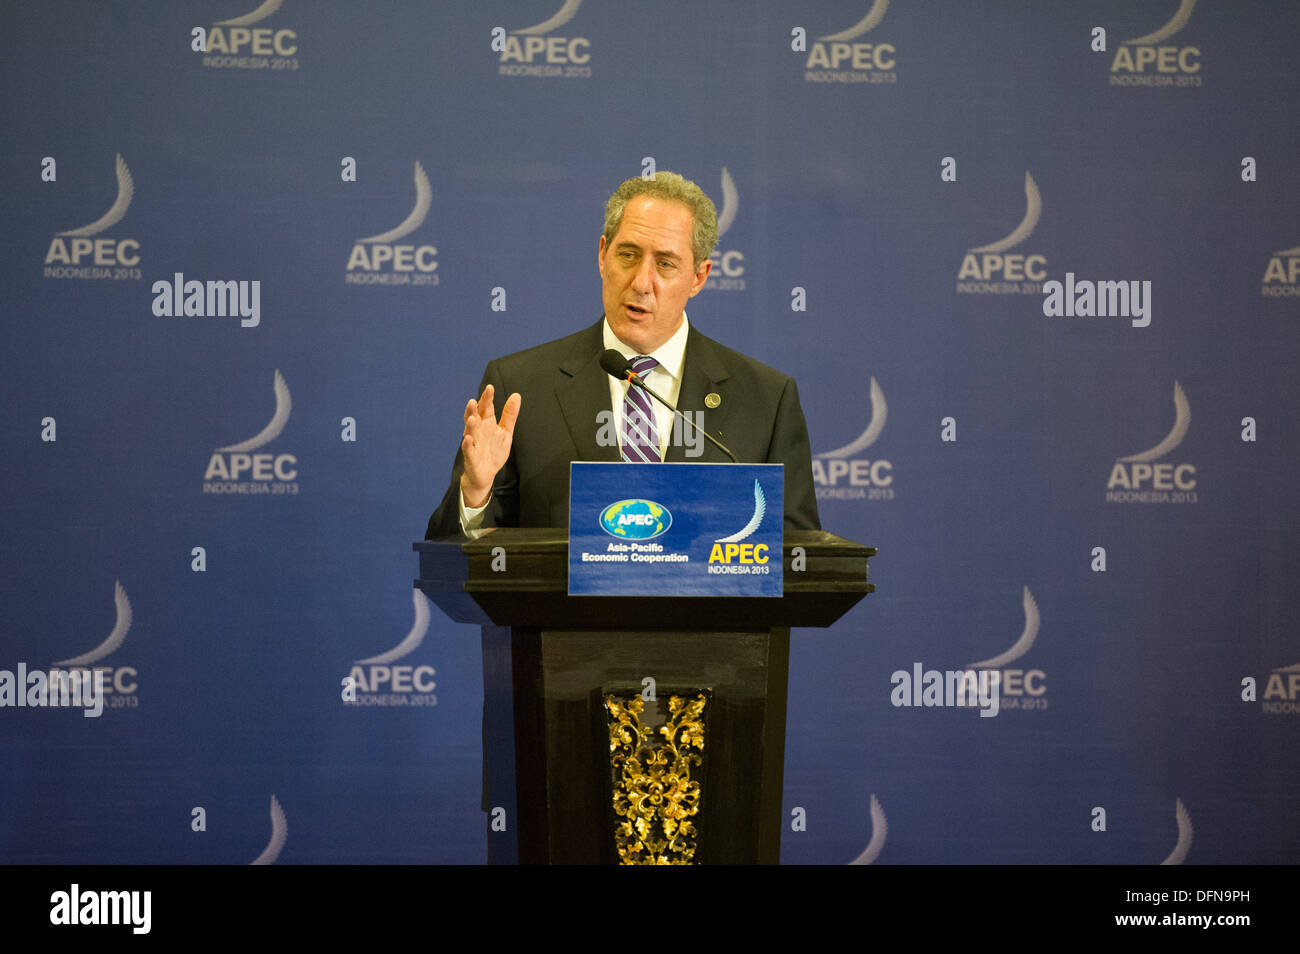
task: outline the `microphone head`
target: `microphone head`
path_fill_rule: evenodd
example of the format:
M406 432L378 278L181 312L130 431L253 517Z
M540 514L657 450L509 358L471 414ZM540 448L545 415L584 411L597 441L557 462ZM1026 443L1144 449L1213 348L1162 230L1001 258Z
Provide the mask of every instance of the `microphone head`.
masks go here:
M620 380L625 380L631 371L630 363L617 349L607 349L601 356L599 362L602 369L612 376Z

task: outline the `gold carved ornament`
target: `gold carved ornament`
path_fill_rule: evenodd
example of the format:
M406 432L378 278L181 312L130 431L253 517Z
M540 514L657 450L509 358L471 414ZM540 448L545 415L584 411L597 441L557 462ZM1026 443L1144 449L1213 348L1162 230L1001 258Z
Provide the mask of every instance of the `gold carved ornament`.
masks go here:
M609 720L611 764L614 773L613 806L616 817L615 842L621 864L691 864L697 846L698 830L692 820L700 810L701 784L691 777L692 766L701 766L704 743L703 711L707 701L703 693L690 702L678 696L669 697L669 718L657 731L664 739L656 744L654 729L640 722L645 703L638 694L625 703L610 694L605 701Z

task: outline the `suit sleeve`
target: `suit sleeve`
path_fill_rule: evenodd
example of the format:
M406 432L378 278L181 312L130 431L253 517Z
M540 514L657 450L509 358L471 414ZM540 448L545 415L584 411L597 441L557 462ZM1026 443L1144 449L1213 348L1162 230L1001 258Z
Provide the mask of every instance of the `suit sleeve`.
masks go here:
M785 464L784 523L786 530L821 530L811 466L811 451L805 418L800 405L796 384L793 378L789 378L780 399L774 424L772 440L768 455L768 462Z
M482 527L516 526L518 522L518 481L513 449L511 456L495 477L491 498L483 516ZM450 483L439 505L429 520L425 539L462 536L460 521L460 480L463 469L463 453L458 449L455 457ZM488 383L493 385L497 399L510 393L503 381L495 360L487 366L476 394L481 394Z

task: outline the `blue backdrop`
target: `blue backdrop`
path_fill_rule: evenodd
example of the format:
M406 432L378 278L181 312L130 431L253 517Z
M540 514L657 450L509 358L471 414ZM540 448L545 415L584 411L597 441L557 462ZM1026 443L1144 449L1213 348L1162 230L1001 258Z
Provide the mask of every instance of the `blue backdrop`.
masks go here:
M782 855L787 863L1023 863L1290 862L1297 858L1300 700L1295 490L1300 302L1300 133L1294 120L1296 3L836 1L721 4L492 0L471 4L201 0L156 4L55 1L12 5L3 44L3 429L0 463L0 861L72 863L481 862L489 833L479 805L481 677L478 633L412 597L413 541L445 488L464 407L488 359L587 326L601 311L595 257L605 198L623 178L669 168L701 183L725 224L709 285L688 308L701 330L797 377L814 447L823 526L881 550L871 569L879 589L833 628L793 633ZM18 706L17 673L59 664L103 667L111 691L96 719L74 708ZM914 667L998 671L999 712L900 703ZM1111 316L1048 316L1051 281L1072 306ZM1089 310L1081 283L1124 282L1105 290Z

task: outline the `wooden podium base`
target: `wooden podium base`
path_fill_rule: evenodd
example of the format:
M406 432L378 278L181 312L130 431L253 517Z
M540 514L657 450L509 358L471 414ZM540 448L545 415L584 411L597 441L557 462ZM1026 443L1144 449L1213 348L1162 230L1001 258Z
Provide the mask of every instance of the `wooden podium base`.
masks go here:
M420 542L420 588L453 619L483 626L485 792L491 863L674 864L779 863L790 626L828 626L875 587L867 581L867 561L876 551L821 531L786 534L783 598L568 597L567 593L567 540L563 530L488 530L473 540Z
M484 627L488 801L519 826L516 839L489 838L491 861L498 861L497 840L504 842L500 860L527 863L777 863L779 856L789 630L784 627L765 632L569 631ZM696 718L673 719L673 700L702 709ZM699 728L662 734L661 726L685 721Z

